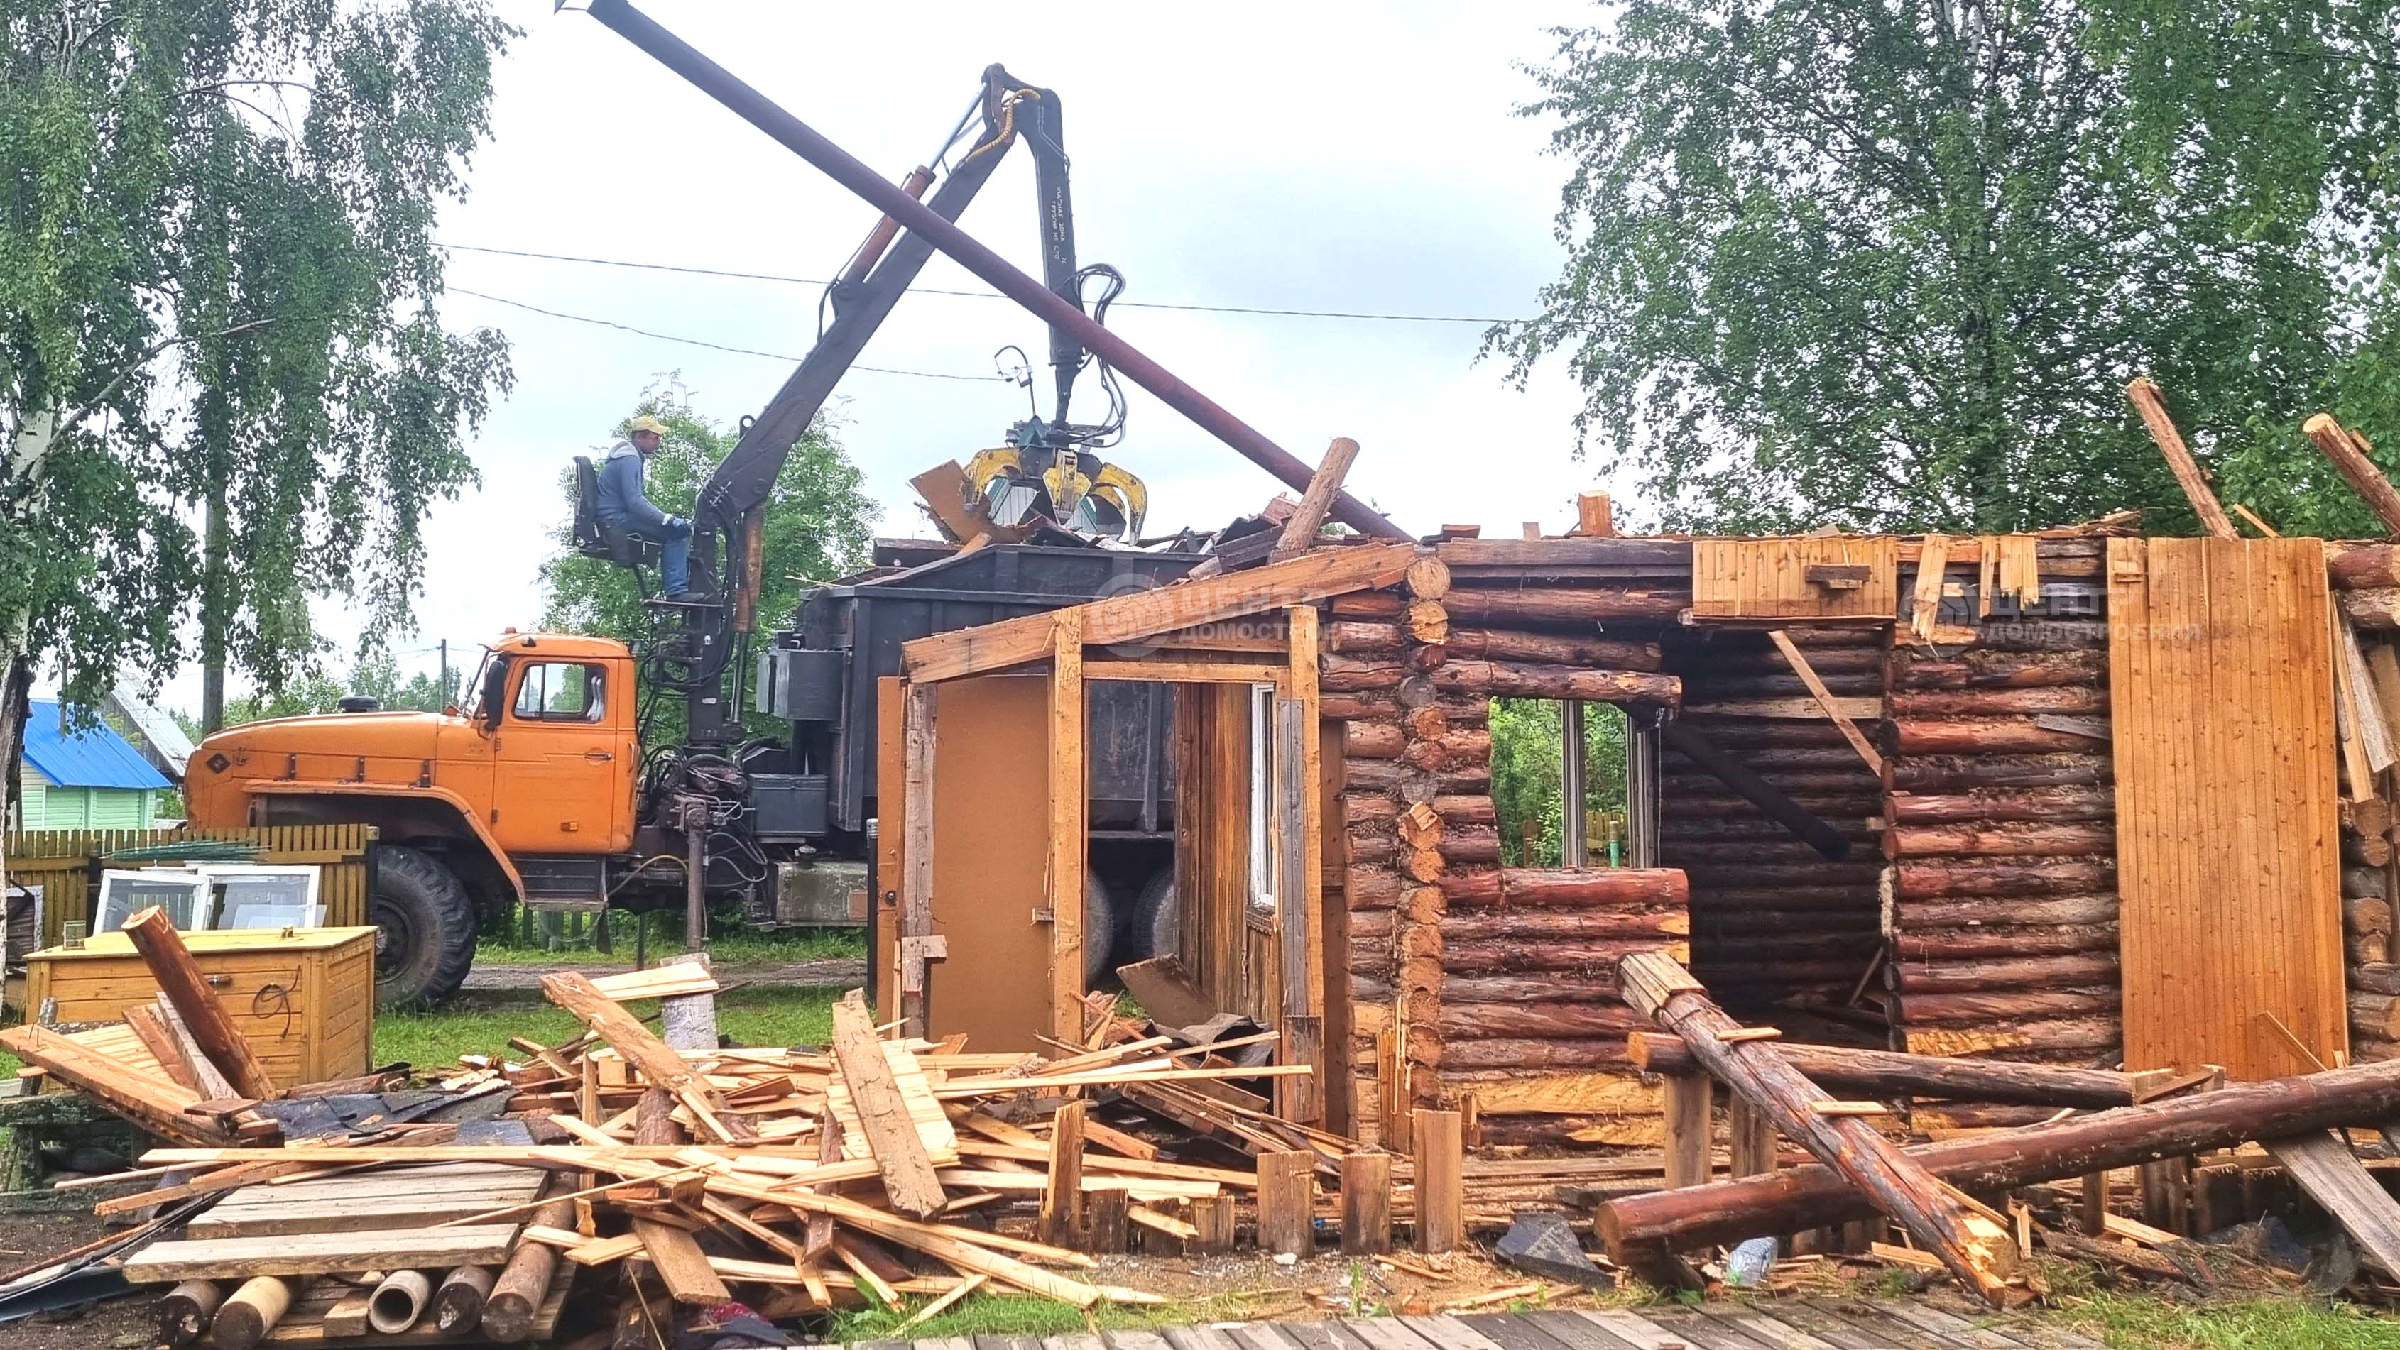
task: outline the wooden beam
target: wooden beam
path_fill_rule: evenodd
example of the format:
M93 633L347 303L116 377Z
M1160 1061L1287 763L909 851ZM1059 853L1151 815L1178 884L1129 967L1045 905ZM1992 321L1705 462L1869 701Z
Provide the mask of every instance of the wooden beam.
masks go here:
M1965 1283L1997 1306L2017 1256L2012 1233L1980 1206L1936 1179L1862 1118L1821 1112L1824 1091L1785 1062L1775 1042L1726 1044L1720 1036L1740 1026L1708 998L1705 988L1674 960L1656 952L1626 956L1619 964L1619 986L1625 1001L1682 1038L1709 1072L1773 1120L1778 1130L1851 1181Z
M1086 689L1083 674L1084 610L1072 607L1047 616L1052 625L1048 796L1050 809L1048 892L1051 920L1049 1000L1053 1036L1068 1042L1082 1041L1085 941L1083 921L1087 860L1088 773L1085 737Z
M1313 1224L1315 1205L1315 1155L1307 1152L1267 1151L1257 1158L1258 1247L1265 1253L1306 1258L1313 1253Z
M546 997L582 1020L586 1027L614 1048L653 1086L668 1090L692 1112L702 1130L719 1141L729 1141L734 1137L716 1113L723 1107L714 1089L681 1058L621 1005L593 988L589 979L579 972L567 971L542 976L542 984Z
M1411 1125L1414 1165L1416 1247L1420 1253L1437 1254L1453 1250L1464 1241L1463 1154L1463 1121L1460 1113L1419 1108L1413 1111Z
M1084 1127L1088 1104L1079 1100L1066 1102L1054 1115L1052 1133L1048 1145L1047 1168L1035 1235L1038 1242L1069 1248L1077 1245L1082 1224Z
M856 1110L868 1148L875 1161L893 1210L912 1218L925 1219L938 1212L948 1203L943 1187L913 1121L859 991L854 990L832 1006L833 1055Z
M264 1066L227 1013L163 909L153 905L129 917L121 927L202 1052L241 1096L261 1101L276 1096L279 1091Z
M1672 1190L1706 1183L1711 1179L1713 1143L1711 1114L1714 1084L1703 1070L1667 1075L1664 1080L1662 1185Z
M2217 500L2166 409L2159 386L2146 378L2136 378L2127 385L2127 396L2134 405L2209 535L2220 538L2237 538L2239 534Z
M1131 642L1180 629L1368 589L1394 586L1421 551L1411 542L1387 542L1320 550L1253 570L1197 582L1184 582L1107 598L1069 610L1024 616L908 642L903 649L905 671L912 680L927 683L1023 665L1044 659L1052 653L1053 613L1076 613L1082 618L1084 642L1095 645Z
M2400 490L2396 490L2387 476L2366 455L2364 438L2345 428L2329 414L2321 413L2309 417L2302 430L2340 472L2382 522L2388 533L2400 535Z
M1578 523L1576 534L1581 537L1609 537L1615 534L1610 494L1604 492L1584 492L1578 494Z
M1286 522L1281 536L1268 555L1269 563L1281 562L1304 553L1316 543L1319 532L1359 448L1357 442L1344 436L1333 439L1294 512Z
M2356 1157L2347 1143L2336 1134L2320 1131L2302 1135L2264 1141L2267 1150L2310 1198L2336 1220L2358 1245L2360 1255L2387 1276L2400 1279L2400 1206Z
M899 977L899 1009L905 1034L922 1039L927 1034L928 1002L926 959L922 948L910 948L909 940L934 936L932 885L934 870L934 775L937 744L936 687L913 683L905 686L903 720L905 777L902 786L902 865L899 940L894 945Z
M1775 1047L1786 1062L1820 1086L1876 1096L1918 1096L1967 1101L2060 1107L2105 1108L2135 1104L2145 1089L2170 1077L2165 1072L2129 1073L2062 1066L1915 1054L1850 1047L1784 1042ZM1706 1071L1681 1037L1654 1031L1635 1031L1628 1036L1628 1060L1635 1069L1672 1076Z
M1835 698L1799 649L1783 629L1771 629L1767 635L1817 703L1871 770L1880 778L1883 772L1883 761L1852 719Z
M1250 662L1177 661L1143 658L1091 661L1082 665L1086 680L1210 684L1282 684L1287 670L1282 666Z
M1391 1156L1387 1153L1347 1153L1340 1159L1341 1225L1341 1249L1346 1256L1369 1256L1387 1254L1391 1249Z

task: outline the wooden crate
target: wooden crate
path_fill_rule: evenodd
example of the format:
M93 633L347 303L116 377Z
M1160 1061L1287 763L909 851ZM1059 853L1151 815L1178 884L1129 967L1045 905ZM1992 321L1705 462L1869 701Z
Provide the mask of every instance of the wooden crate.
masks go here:
M292 1086L363 1074L370 1066L375 994L375 927L342 927L292 930L239 930L185 933L184 940L227 1011L278 1085ZM27 1020L58 1026L116 1021L128 1007L153 1001L159 989L125 934L107 933L92 937L80 948L49 948L27 956Z

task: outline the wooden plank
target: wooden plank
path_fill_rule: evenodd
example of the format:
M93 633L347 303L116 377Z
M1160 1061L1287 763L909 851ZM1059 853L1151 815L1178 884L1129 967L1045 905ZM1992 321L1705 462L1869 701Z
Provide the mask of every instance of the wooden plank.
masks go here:
M1082 1222L1084 1127L1088 1106L1081 1100L1068 1102L1054 1114L1045 1182L1036 1229L1037 1240L1054 1246L1076 1246Z
M934 815L934 776L936 745L936 690L929 685L907 685L903 718L906 768L903 784L901 942L894 945L899 963L899 1008L905 1033L915 1038L927 1035L927 982L924 956L906 946L907 939L933 937Z
M1057 611L1053 618L1048 754L1051 819L1047 893L1051 924L1049 1000L1052 1035L1071 1044L1082 1042L1085 965L1084 909L1087 861L1088 769L1086 757L1086 690L1083 675L1083 613L1078 607Z
M242 1096L261 1100L276 1095L276 1087L254 1049L232 1021L164 910L153 905L127 919L122 929L204 1053Z
M948 1201L880 1041L858 991L833 1004L833 1052L858 1114L862 1143L872 1152L894 1210L914 1218L925 1219L940 1211Z
M592 988L590 980L578 972L567 971L542 976L542 987L550 1000L572 1013L641 1072L648 1084L673 1093L694 1115L702 1129L719 1141L733 1138L717 1114L722 1104L713 1088L691 1070L687 1062L620 1005Z
M1880 777L1883 772L1883 761L1848 713L1841 705L1784 630L1774 629L1767 635L1817 703L1871 770Z
M2265 1147L2308 1196L2336 1220L2357 1244L2362 1258L2391 1277L2400 1279L2400 1203L2387 1193L2341 1138L2329 1132L2265 1141Z
M2239 534L2223 510L2166 409L2160 387L2147 378L2136 378L2128 384L2126 391L2209 536L2231 540Z
M1369 1256L1385 1254L1391 1250L1391 1208L1392 1190L1391 1157L1387 1153L1346 1153L1340 1161L1341 1249L1346 1256Z
M1347 437L1335 437L1313 475L1297 507L1286 522L1282 534L1267 556L1270 563L1281 562L1304 553L1315 544L1325 519L1359 450L1357 442Z
M498 1264L506 1259L518 1228L514 1224L497 1224L439 1229L409 1229L153 1243L125 1260L124 1276L133 1283L169 1283L189 1279L225 1280L263 1275L306 1275L375 1270L443 1268L472 1264Z
M1258 1244L1263 1252L1305 1258L1313 1254L1314 1182L1314 1153L1271 1151L1260 1154L1257 1161Z
M1413 543L1390 542L1321 550L1245 572L1115 596L1069 610L1025 616L908 642L903 649L904 666L911 681L931 682L1008 668L1044 659L1051 651L1054 615L1077 613L1085 644L1107 645L1134 641L1179 629L1396 583L1420 551Z
M1753 539L1698 539L1693 541L1692 614L1695 619L1849 619L1889 622L1897 612L1897 540L1889 536L1848 536L1834 535ZM1811 566L1853 567L1862 565L1869 569L1864 585L1837 589L1809 583L1807 573Z
M1663 1186L1672 1189L1704 1184L1711 1180L1713 1080L1706 1073L1683 1073L1664 1076L1663 1120L1664 1130Z
M2110 688L2126 1069L2180 1069L2221 1063L2234 1078L2267 1078L2305 1070L2305 1061L2287 1047L2252 1033L2245 1014L2267 1011L2326 1064L2347 1048L2335 787L2330 606L2321 548L2311 540L2118 539L2109 540Z
M1463 1183L1463 1122L1459 1112L1415 1109L1411 1121L1414 1168L1416 1250L1434 1255L1453 1250L1464 1240Z

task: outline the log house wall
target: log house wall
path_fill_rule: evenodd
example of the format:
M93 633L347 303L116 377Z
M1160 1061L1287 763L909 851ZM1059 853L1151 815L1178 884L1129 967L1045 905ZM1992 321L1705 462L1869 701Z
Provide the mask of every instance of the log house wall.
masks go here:
M2376 1061L2400 1057L2400 967L2392 962L2395 907L2400 905L2400 859L2395 859L2395 770L2383 774L2378 795L2363 801L2343 800L2341 811L2342 886L2349 1007L2350 1050L2353 1061ZM2328 544L2329 574L2336 604L2355 629L2369 666L2374 698L2390 724L2400 729L2400 545L2374 544Z

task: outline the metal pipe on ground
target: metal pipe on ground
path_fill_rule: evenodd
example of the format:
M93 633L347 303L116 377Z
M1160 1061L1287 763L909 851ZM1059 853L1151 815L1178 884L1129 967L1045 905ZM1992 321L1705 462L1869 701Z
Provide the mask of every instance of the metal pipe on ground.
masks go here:
M962 266L1045 321L1071 333L1108 364L1299 493L1307 490L1313 469L1061 297L755 90L624 0L590 0L589 14L912 232L921 235ZM1390 539L1410 538L1399 526L1345 491L1335 495L1333 516L1367 534Z

